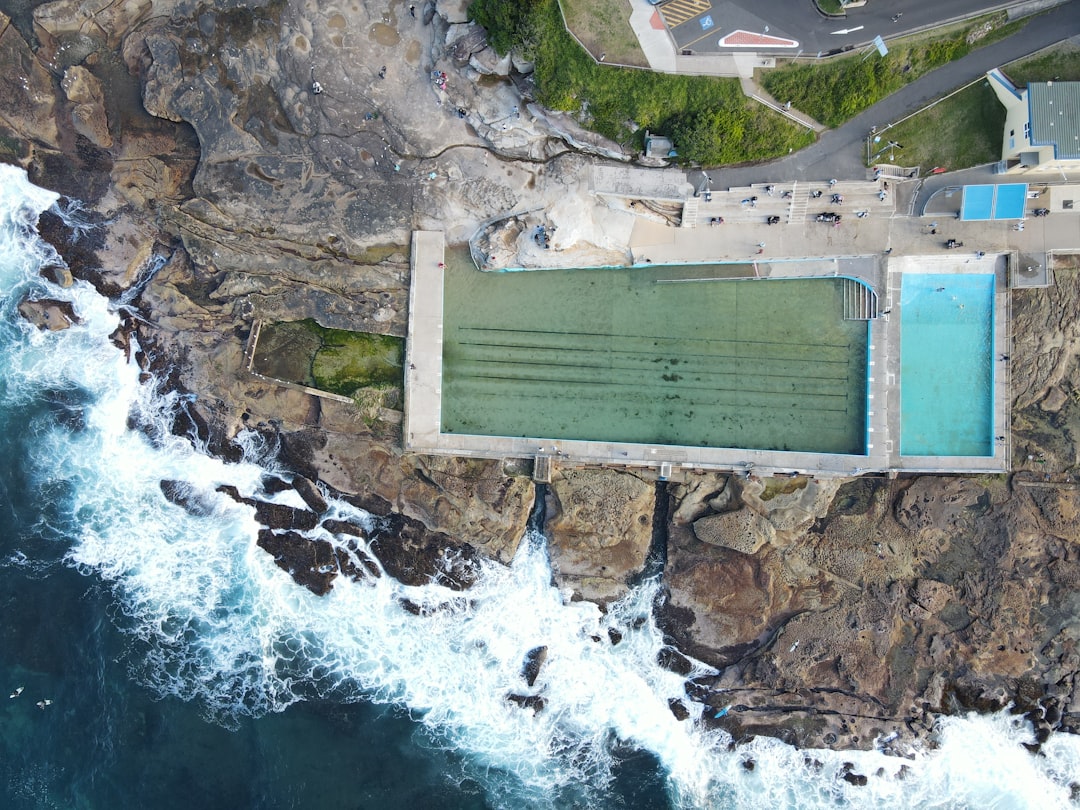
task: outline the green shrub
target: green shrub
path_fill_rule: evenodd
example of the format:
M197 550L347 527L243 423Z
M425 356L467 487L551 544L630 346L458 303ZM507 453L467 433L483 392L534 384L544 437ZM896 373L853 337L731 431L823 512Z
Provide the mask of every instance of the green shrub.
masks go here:
M565 31L556 0L535 0L530 21L518 27L530 35L537 98L545 107L577 114L585 126L621 144L641 146L644 129L674 136L681 160L709 165L767 159L812 143L813 134L743 96L737 80L695 76L669 75L597 64ZM495 0L476 0L470 13L480 4L491 4Z
M541 5L546 0L474 0L468 10L468 18L484 27L488 34L488 40L492 47L501 55L505 55L516 45L528 46L533 42L533 34L532 25L537 6Z
M1005 25L1006 16L999 15L982 19L964 27L930 37L922 36L889 42L889 54L882 58L875 52L857 53L823 63L790 65L763 73L761 81L765 89L782 103L789 101L797 108L829 127L836 127L928 72L967 54L974 46L968 43L968 34L991 25L991 30L975 42L978 46L995 41L1016 28L1014 24Z

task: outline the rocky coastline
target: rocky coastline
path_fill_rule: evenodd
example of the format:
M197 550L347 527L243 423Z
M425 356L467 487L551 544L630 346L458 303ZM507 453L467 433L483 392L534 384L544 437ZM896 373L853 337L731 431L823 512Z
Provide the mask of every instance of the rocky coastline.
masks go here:
M608 263L620 250L602 225L630 214L597 209L589 200L583 170L591 161L630 157L578 127L529 103L527 63L497 57L464 14L465 2L428 2L415 11L363 2L346 12L321 1L298 4L277 0L210 7L183 0L57 1L0 20L1 159L26 167L32 181L67 196L67 216L43 215L40 229L68 265L50 270L58 284L87 279L116 303L119 350L132 350L151 380L193 394L174 430L196 436L218 455L237 457L236 433L247 427L261 433L296 477L267 480L263 488L294 487L308 508L291 510L254 499L264 529L258 542L302 586L324 594L337 576L386 575L467 589L477 559L511 560L534 508L535 489L524 464L404 454L397 423L359 419L354 406L260 380L245 370L245 344L255 321L316 319L325 326L403 336L406 324L409 231L443 229L450 243L464 243L481 224L510 211L546 210L561 249L580 262ZM670 484L640 472L605 469L561 470L545 493L545 525L557 582L580 598L606 604L624 594L645 570L662 567L665 591L657 610L672 643L665 665L688 676L687 696L711 706L706 719L734 736L772 735L803 747L884 748L903 755L915 741L932 742L936 715L1011 707L1032 719L1039 743L1052 731L1080 731L1080 481L1075 437L1080 423L1080 282L1063 273L1053 289L1014 291L1014 473L1009 476L826 480L692 473ZM328 525L340 535L372 538L377 564L357 547L346 557L307 541L295 532L326 521L324 492L347 497L376 516L376 526ZM23 315L41 328L62 328L79 316L57 301L27 301ZM182 486L162 481L164 495L185 509L202 508ZM716 669L703 677L687 655Z

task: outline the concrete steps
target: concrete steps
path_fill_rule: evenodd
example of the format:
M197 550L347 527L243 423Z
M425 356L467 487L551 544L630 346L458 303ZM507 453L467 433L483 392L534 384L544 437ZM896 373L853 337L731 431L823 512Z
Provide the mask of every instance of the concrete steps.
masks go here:
M843 279L843 304L845 320L862 320L866 321L875 319L878 315L877 296L876 292L859 282L851 279Z
M693 228L697 226L699 207L699 198L691 196L684 201L682 220L681 218L680 227L687 228Z

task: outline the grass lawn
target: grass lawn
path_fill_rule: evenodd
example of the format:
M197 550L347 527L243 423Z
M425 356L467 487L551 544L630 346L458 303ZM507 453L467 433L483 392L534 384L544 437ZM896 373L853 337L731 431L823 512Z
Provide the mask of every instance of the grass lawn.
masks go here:
M1071 42L1063 42L1027 58L1011 63L1003 68L1003 72L1018 86L1024 86L1033 81L1080 81L1080 46Z
M604 54L606 63L644 67L648 68L648 62L629 23L632 8L629 0L560 0L568 27L597 60Z
M924 173L933 167L942 166L954 170L987 163L1000 159L1005 118L1005 111L987 82L982 80L883 133L881 137L901 143L904 148L897 153L897 162L905 166L921 166ZM1032 56L1004 66L1002 71L1018 85L1023 86L1030 82L1051 80L1080 81L1080 46L1065 41Z
M817 5L821 11L827 14L841 14L844 10L840 0L818 0Z
M905 166L921 166L924 174L932 168L940 166L954 170L987 163L1000 159L1005 118L1005 110L986 81L982 80L929 109L919 113L887 131L881 137L903 144L903 149L896 152L897 164Z
M975 20L926 33L889 41L889 54L884 58L857 52L820 64L793 64L762 73L762 84L771 95L782 102L791 101L794 106L829 127L835 127L931 70L963 56L975 47L996 41L1016 31L1025 21L1008 23L1004 11Z

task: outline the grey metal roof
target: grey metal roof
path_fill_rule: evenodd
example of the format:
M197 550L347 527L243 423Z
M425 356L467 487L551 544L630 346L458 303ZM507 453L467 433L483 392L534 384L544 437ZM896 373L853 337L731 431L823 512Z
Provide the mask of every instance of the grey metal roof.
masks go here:
M1029 120L1031 125L1031 142L1036 145L1054 145L1057 158L1080 159L1080 82L1033 82L1028 85Z

